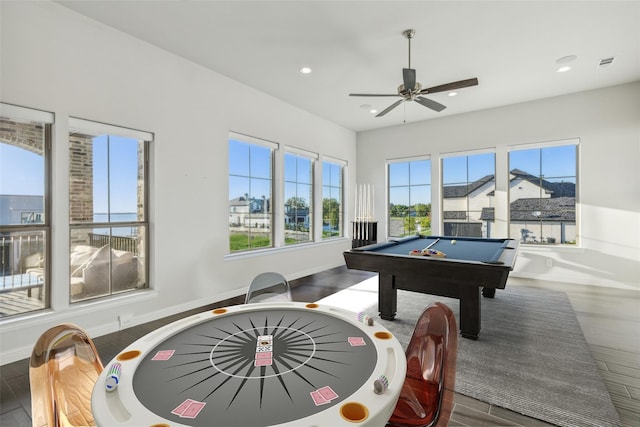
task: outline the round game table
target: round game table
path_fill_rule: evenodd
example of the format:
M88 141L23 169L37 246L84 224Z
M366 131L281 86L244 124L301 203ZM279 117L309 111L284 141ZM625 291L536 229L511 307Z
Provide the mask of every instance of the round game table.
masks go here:
M238 305L201 313L175 322L148 334L130 345L107 365L98 380L92 394L92 410L98 426L155 426L259 427L266 426L299 427L384 426L394 410L406 373L406 360L400 343L384 327L365 315L326 305L287 302Z

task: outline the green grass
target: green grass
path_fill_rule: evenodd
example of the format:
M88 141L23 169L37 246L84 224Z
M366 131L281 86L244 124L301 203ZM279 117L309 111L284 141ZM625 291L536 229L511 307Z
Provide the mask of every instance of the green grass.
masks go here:
M271 241L270 237L266 236L252 236L250 240L248 235L244 234L231 234L229 239L230 249L231 252L235 252L250 249L264 247L271 247Z

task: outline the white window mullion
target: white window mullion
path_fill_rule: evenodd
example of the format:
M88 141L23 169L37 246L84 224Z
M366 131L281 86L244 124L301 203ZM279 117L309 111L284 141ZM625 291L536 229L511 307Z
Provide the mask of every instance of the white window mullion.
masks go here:
M273 217L274 247L281 247L285 246L284 235L284 162L284 152L281 150L274 150L273 197L273 203L272 207Z

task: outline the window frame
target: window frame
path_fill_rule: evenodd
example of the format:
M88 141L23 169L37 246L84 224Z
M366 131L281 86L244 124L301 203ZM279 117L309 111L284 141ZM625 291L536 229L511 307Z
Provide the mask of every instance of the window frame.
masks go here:
M324 241L345 237L345 182L346 168L348 163L345 161L326 156L322 156L319 162L321 169L321 178L319 183L321 200L323 208L320 214L321 222L322 226L320 232L321 240ZM324 194L325 184L324 186L325 163L333 164L339 167L340 181L340 187L328 186L330 188L339 188L340 194L338 218L338 226L339 234L335 236L329 236L325 237L323 234L324 220Z
M237 250L233 251L230 244L231 230L228 225L227 232L227 256L241 255L258 251L269 250L277 247L276 236L277 221L275 208L279 198L275 191L276 185L276 156L280 149L280 144L274 142L244 134L238 132L230 131L227 137L227 151L229 148L229 144L232 140L269 149L270 153L270 200L271 211L270 216L270 234L269 232L270 246L265 246L249 247L245 249ZM227 187L230 188L230 177L232 176L230 168L230 155L229 151L227 153ZM232 199L227 199L227 213L231 213L229 203ZM231 195L227 190L227 198ZM251 175L245 177L251 179Z
M507 187L508 191L507 196L507 228L510 238L519 240L522 245L527 248L547 247L564 248L580 247L580 213L579 211L580 201L579 197L580 193L580 138L571 138L510 145L507 146L507 176L508 183ZM570 146L575 146L575 174L574 215L575 239L574 243L560 242L552 241L542 242L542 235L540 242L530 242L522 241L523 236L513 235L512 232L513 225L511 208L512 202L511 197L512 188L510 184L511 176L511 153L517 151L533 150L537 149L542 150L549 148L567 147ZM544 173L535 178L544 179Z
M312 243L316 241L315 235L316 223L314 216L316 215L315 203L316 185L316 175L315 171L318 166L318 154L292 147L286 146L283 150L282 157L282 198L283 216L282 220L283 232L283 246L287 247L302 244ZM308 215L310 223L308 233L309 239L297 242L286 243L286 218L287 214L286 209L286 184L289 183L301 184L296 177L296 181L288 181L286 177L287 155L294 156L297 162L298 158L306 159L310 161L310 189Z
M497 153L495 148L484 148L486 149L470 150L447 153L441 153L439 160L440 174L439 176L440 180L439 186L440 196L440 220L441 234L446 237L445 225L447 221L445 221L445 196L444 167L445 159L465 157L467 159L466 172L466 182L456 184L469 186L479 180L469 181L469 174L468 157L490 154L493 156L493 187L495 192L497 181L497 172L498 168L497 161ZM470 212L478 212L470 209L469 194L465 194L465 219L464 224L472 224L476 222L470 221ZM484 221L480 220L481 233L483 238L491 237L491 229L485 229ZM482 209L479 217L481 218ZM466 236L465 233L460 236Z
M428 203L431 209L427 217L432 218L433 206L433 183L432 179L433 173L433 162L431 154L424 156L417 156L406 158L389 159L385 161L386 193L386 203L385 210L387 233L387 238L394 238L410 236L412 230L410 226L407 230L403 223L403 231L409 231L401 236L396 236L391 234L391 190L391 172L390 168L392 164L406 163L409 164L409 183L406 185L397 185L393 188L407 187L409 191L409 198L411 195L411 187L426 186L430 187L430 199ZM427 175L428 182L425 184L418 184L412 185L410 180L411 178L411 163L429 161L429 172ZM406 207L410 210L404 220L411 217L411 200L409 200L410 205ZM431 224L428 230L433 230L433 224ZM418 229L418 234L422 231Z
M24 232L42 232L44 236L42 264L43 272L43 282L41 290L42 300L42 307L35 309L1 317L0 322L10 318L28 315L51 308L51 275L52 233L51 221L52 215L52 154L53 126L55 122L55 115L50 112L0 102L0 117L12 121L42 125L43 131L43 221L39 223L0 224L0 234L8 234ZM31 289L27 293L30 295Z
M92 137L92 145L94 138L104 135L138 140L138 151L141 147L143 152L138 161L143 163L137 167L142 167L142 193L136 204L136 220L116 221L110 220L97 222L93 217L91 221L73 221L71 213L73 199L69 198L68 202L69 214L69 250L74 249L73 233L80 230L102 228L109 228L109 244L112 248L112 242L116 241L119 236L111 234L114 228L130 228L142 229L144 234L135 244L142 247L144 253L135 255L142 258L143 266L142 271L144 275L142 286L137 282L135 287L114 293L112 278L114 272L112 263L113 251L109 257L109 279L108 292L84 298L75 299L72 290L72 283L71 270L68 284L69 296L69 301L71 305L82 303L99 298L110 298L127 294L139 289L149 289L149 270L151 230L149 217L150 169L150 148L154 138L153 133L110 124L74 117L68 117L68 144L73 134L84 134ZM92 163L91 167L92 177L96 165ZM68 185L70 186L72 176L70 172ZM109 216L117 212L111 212L109 207ZM139 205L140 201L143 205L141 211ZM110 175L107 183L111 183ZM112 160L108 157L107 164ZM139 174L137 180L141 179ZM109 140L107 144L112 144ZM97 212L93 212L94 217Z

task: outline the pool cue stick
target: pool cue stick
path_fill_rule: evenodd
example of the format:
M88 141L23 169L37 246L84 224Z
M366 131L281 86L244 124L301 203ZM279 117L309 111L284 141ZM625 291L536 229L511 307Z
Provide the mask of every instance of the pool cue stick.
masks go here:
M430 244L425 248L421 251L423 252L427 251L429 249L433 246L440 241L440 238L437 238L435 241Z

